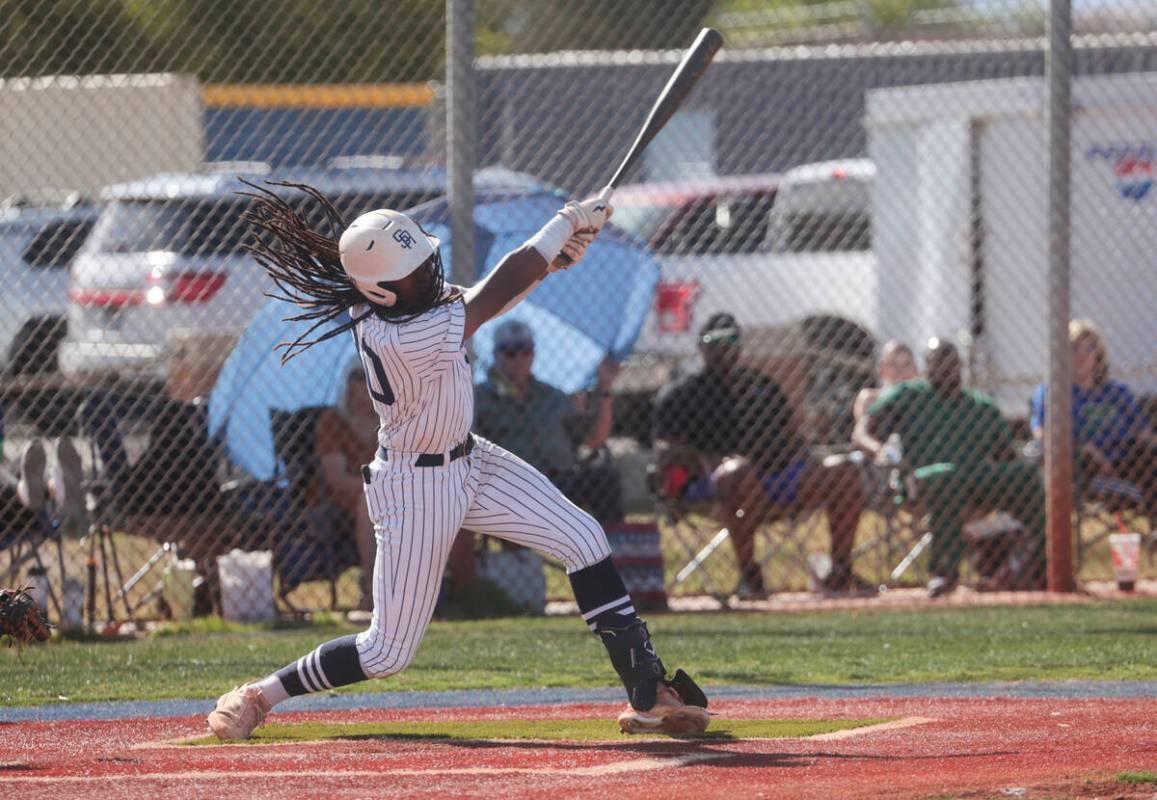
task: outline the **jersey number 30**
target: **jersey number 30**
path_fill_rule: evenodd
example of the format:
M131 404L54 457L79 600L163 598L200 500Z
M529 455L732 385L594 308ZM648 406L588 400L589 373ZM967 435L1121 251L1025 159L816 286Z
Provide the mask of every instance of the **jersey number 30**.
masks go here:
M367 372L367 388L372 399L387 406L394 404L396 399L380 358L368 345L362 338L360 342L362 350L373 371L373 380ZM375 390L375 380L380 390Z

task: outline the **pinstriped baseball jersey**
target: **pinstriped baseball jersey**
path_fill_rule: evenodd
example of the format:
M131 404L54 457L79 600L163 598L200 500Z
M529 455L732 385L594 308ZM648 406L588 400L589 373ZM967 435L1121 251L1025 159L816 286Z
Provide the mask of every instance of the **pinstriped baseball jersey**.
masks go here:
M465 318L464 301L457 301L434 308L406 323L392 323L371 315L357 324L354 334L375 408L380 420L378 443L391 452L418 453L444 453L462 442L469 433L473 416L473 388L471 371L463 341ZM368 307L363 305L350 310L354 316L364 315Z
M369 677L380 677L404 669L417 648L431 619L450 548L460 528L494 536L550 554L572 572L607 559L611 552L601 525L562 495L558 488L525 461L478 436L472 450L451 458L451 452L469 437L475 396L464 344L465 304L460 300L433 308L408 322L392 323L370 315L354 329L371 396L380 420L378 439L384 450L363 472L367 510L373 523L377 548L373 578L374 612L369 630L357 636L356 645L362 670ZM303 658L295 669L303 687L325 687L318 675L321 653ZM443 455L435 464L419 465L418 455ZM628 595L615 601L633 615ZM367 313L365 305L350 310L357 318Z

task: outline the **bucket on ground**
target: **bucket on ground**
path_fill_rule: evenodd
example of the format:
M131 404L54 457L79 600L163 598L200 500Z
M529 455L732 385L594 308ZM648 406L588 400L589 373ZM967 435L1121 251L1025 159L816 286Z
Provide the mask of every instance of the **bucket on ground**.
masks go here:
M219 556L217 560L221 590L222 614L225 619L238 622L262 622L274 620L276 614L273 589L272 551L255 551L249 552L235 549L224 555Z

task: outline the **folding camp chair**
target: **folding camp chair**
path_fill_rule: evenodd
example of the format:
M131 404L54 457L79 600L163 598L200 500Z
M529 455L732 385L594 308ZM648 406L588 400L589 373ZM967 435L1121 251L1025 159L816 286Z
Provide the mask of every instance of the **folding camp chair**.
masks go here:
M918 491L910 475L898 466L880 465L865 458L863 453L855 451L848 454L849 460L857 466L865 488L865 513L861 520L861 533L867 528L868 536L861 536L853 551L853 562L884 590L901 585L906 576L913 575L909 582L924 583L927 577L920 574L920 557L931 544L932 534L928 529L924 512L916 499Z
M140 416L149 423L133 433L146 441L140 455L130 465L119 426L105 425L106 416L130 402L124 398L97 396L81 426L92 448L92 474L84 484L90 500L91 523L81 545L89 552L90 598L95 599L93 584L102 583L108 620L116 620L118 605L130 619L163 593L160 572L176 558L193 558L199 574L197 612L220 611L216 558L234 548L265 549L265 533L260 520L249 515L236 496L220 479L224 468L221 444L209 438L206 406L143 397L141 401L156 406ZM147 540L153 549L146 554L122 552L128 537ZM90 623L94 621L95 602L89 602ZM94 574L98 563L102 574Z
M323 580L329 584L330 609L338 608L338 580L347 569L360 564L354 537L355 523L344 510L324 500L325 494L324 474L314 447L314 434L318 418L325 407L311 407L293 412L272 411L273 438L278 467L273 482L274 492L265 511L273 531L274 568L278 578L278 598L292 610L297 610L287 597L301 583ZM310 486L315 486L320 499L310 503Z
M61 602L54 589L54 584L62 587L66 574L62 530L42 511L36 514L30 525L26 525L0 532L0 549L7 557L7 564L0 578L0 586L21 586L24 582L21 572L27 567L33 566L47 574L48 570L42 551L43 546L50 542L55 544L58 580L48 582L47 599L59 618L62 614Z
M1141 533L1144 547L1152 564L1157 540L1157 531L1140 529L1139 522L1148 527L1145 499L1140 487L1131 482L1110 476L1097 475L1087 480L1079 480L1074 495L1074 528L1076 569L1080 570L1092 548L1105 541L1114 533L1135 532Z
M723 587L740 583L737 569L733 566L725 566L712 557L730 539L730 531L714 517L716 511L714 502L688 502L682 499L669 474L662 475L655 469L650 474L650 488L661 530L675 540L681 553L680 560L686 559L665 587L668 596L697 575L706 593L722 600L737 593ZM780 586L800 576L804 577L811 588L817 585L823 577L810 556L811 534L817 511L791 506L772 509L759 527L756 564L763 573L773 565L783 565L787 569L777 569L775 577Z

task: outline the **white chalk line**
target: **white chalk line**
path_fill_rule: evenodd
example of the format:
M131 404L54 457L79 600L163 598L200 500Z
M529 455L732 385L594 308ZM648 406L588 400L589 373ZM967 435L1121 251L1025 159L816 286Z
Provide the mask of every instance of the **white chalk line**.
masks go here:
M514 774L549 776L593 777L650 771L733 757L732 753L693 753L665 758L643 758L595 766L564 768L477 767L461 768L357 770L290 770L272 771L267 769L246 771L238 770L204 770L95 776L89 775L65 776L5 776L5 782L13 784L70 783L97 783L106 784L119 782L237 780L244 777L305 779L312 778L368 778L454 776L480 776Z
M799 738L810 741L834 741L862 736L879 732L912 727L938 721L934 718L918 717L914 716L872 725L842 730Z

